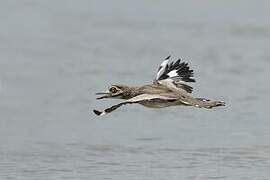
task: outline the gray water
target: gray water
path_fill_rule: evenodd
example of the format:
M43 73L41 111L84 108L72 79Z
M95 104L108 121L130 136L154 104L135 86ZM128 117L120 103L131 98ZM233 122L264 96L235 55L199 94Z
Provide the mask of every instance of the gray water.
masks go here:
M270 87L269 83L270 73L270 44L269 1L213 1L209 0L203 1L142 1L95 1L79 0L75 1L59 0L9 0L0 2L0 179L38 180L65 179L85 179L98 180L102 179L125 180L176 180L183 179L192 180L211 179L246 180L268 180L270 176L270 107ZM121 108L108 116L96 117L92 112L93 108L101 110L120 101L117 100L96 101L94 93L105 90L112 83L122 83L132 85L140 85L151 83L162 60L170 54L175 58L180 57L187 61L195 72L194 96L227 101L227 107L208 110L185 107L174 107L157 110L148 109L138 105L131 105Z

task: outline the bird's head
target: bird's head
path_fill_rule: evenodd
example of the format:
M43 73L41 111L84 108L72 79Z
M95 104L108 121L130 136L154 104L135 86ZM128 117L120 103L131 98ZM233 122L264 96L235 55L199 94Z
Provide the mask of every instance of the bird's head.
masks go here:
M112 98L122 99L126 99L130 98L129 95L131 94L131 90L128 86L122 85L112 85L111 88L110 86L106 92L96 93L96 95L102 95L102 96L97 98L97 99Z

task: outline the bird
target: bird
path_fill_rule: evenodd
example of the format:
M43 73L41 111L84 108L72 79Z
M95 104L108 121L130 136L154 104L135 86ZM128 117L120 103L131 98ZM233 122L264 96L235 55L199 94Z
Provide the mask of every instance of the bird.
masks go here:
M206 98L197 98L192 96L193 87L189 83L195 83L194 75L194 71L189 67L188 63L184 62L180 59L175 60L177 61L171 61L171 56L167 56L163 61L159 67L157 74L152 84L144 85L140 87L131 86L120 84L115 84L110 86L106 92L96 93L96 95L101 95L95 99L97 100L109 98L120 99L125 100L102 111L94 110L92 111L98 116L102 116L112 112L124 105L131 104L139 104L149 108L163 108L171 106L192 106L198 108L205 108L210 109L214 107L225 106L225 101L216 101L210 100Z

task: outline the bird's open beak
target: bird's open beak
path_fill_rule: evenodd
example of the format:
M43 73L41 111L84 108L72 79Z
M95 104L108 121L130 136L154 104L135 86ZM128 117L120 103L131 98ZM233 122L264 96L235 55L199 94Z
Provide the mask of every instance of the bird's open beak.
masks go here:
M112 97L111 94L112 93L106 92L102 92L100 93L96 93L96 95L104 95L95 99L99 99L97 100L101 99L108 98Z

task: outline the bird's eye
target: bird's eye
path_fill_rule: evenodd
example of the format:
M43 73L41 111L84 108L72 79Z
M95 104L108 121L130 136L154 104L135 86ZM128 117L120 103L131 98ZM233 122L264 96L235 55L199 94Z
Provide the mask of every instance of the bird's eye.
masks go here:
M118 90L114 87L112 87L108 90L112 93L116 93L117 91Z

